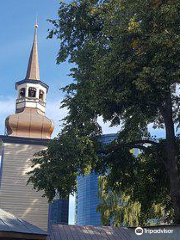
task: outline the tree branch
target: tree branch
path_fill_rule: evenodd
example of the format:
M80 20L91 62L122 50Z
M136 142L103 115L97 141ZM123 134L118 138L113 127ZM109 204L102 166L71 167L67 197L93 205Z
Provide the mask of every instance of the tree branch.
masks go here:
M144 151L147 150L147 147L142 144L149 144L158 146L159 144L159 143L149 139L141 139L143 140L138 140L127 143L121 143L114 146L113 150L117 150L122 147L136 148L144 150ZM111 150L103 150L105 151L100 151L97 153L106 154L111 152Z

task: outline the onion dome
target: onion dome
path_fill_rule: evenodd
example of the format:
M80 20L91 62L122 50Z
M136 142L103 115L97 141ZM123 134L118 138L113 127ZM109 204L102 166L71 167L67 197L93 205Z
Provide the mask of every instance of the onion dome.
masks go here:
M54 129L54 123L44 115L37 109L29 108L25 108L23 112L14 114L6 118L5 122L7 133L8 135L18 137L35 138L46 139L50 139L52 133Z

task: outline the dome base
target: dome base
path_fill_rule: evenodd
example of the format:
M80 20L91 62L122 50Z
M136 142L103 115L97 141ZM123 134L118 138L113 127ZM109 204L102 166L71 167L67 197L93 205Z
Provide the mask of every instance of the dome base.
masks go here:
M5 123L8 137L9 136L22 137L29 138L50 139L52 133L54 129L54 123L44 115L43 115L35 108L30 108L26 107L23 112L18 113L11 115L7 117Z

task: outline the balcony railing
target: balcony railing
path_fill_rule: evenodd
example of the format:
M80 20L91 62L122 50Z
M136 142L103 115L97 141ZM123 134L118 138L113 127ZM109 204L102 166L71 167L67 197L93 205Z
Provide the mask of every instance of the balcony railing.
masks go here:
M19 98L16 100L16 104L20 103L29 102L34 103L38 103L42 105L44 108L46 105L46 103L42 100L37 98L33 98L25 97L23 98Z

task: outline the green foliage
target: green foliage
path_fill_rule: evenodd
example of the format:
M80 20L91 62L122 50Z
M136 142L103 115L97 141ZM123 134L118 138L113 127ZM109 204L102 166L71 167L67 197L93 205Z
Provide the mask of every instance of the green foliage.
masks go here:
M170 223L173 219L173 213L172 204L170 200L170 186L168 176L165 168L161 159L162 156L159 149L158 151L156 147L151 147L149 146L144 153L140 153L137 157L132 156L130 160L120 161L116 162L118 158L115 154L119 155L120 149L110 153L104 159L104 161L111 161L109 172L104 176L100 177L99 182L99 193L100 203L97 209L101 214L101 220L104 225L112 224L115 226L122 226L122 224L128 226L142 226L150 224L159 224L162 222ZM158 221L153 223L150 219L155 219Z
M141 207L139 203L137 202L130 202L130 197L124 196L126 195L122 193L124 192L119 192L113 191L110 189L108 185L105 177L99 177L99 189L98 196L100 200L100 202L98 206L97 207L97 211L101 213L101 221L103 225L112 225L118 227L123 225L132 227L135 226L139 226L140 224L139 220L140 216L140 211Z
M114 124L119 124L120 121L126 129L132 122L135 131L139 132L139 128L143 128L143 132L139 133L143 135L148 123L153 122L160 124L162 121L159 111L163 106L170 88L175 83L179 82L179 64L180 60L179 51L180 44L179 27L179 15L180 5L179 1L167 1L166 3L158 4L154 1L141 0L131 1L100 1L80 0L69 4L61 3L59 11L59 20L50 22L54 23L55 29L50 32L50 37L55 35L61 41L59 54L57 60L58 64L68 57L70 62L76 63L77 67L72 70L72 75L76 81L76 84L71 84L64 89L70 94L75 95L75 99L82 99L84 107L86 104L97 114L102 115L104 120L110 120ZM69 95L64 101L65 105L69 106ZM174 120L178 117L175 113ZM177 98L174 96L173 101Z
M99 194L98 194L100 201L100 203L97 208L97 211L101 213L101 221L103 225L112 225L116 227L122 226L133 227L146 225L153 225L160 224L162 220L164 221L165 212L164 210L164 206L161 205L163 204L153 204L152 206L148 206L149 212L148 210L148 214L144 214L141 209L141 205L139 202L133 201L132 201L130 196L126 196L122 191L119 192L110 190L110 189L107 182L105 177L100 177L99 180Z
M71 71L74 82L63 88L66 95L62 103L62 107L67 107L69 112L64 121L64 128L57 138L50 143L48 150L40 153L33 161L34 166L40 166L32 170L30 180L37 190L43 189L51 201L57 191L62 197L76 191L76 175L88 173L93 169L105 176L109 187L115 193L123 192L122 197L130 197L130 207L137 203L141 205L141 213L142 219L150 218L153 206L161 205L167 210L167 218L172 219L172 205L175 211L176 219L180 219L179 173L177 164L179 156L179 144L175 140L174 125L179 126L179 97L176 88L180 82L180 33L179 29L180 23L180 0L126 0L77 0L68 4L60 3L58 20L49 20L55 26L49 33L49 38L56 37L60 43L60 48L57 59L57 63L61 63L67 59L76 66ZM112 126L121 124L121 130L116 141L105 148L98 143L98 138L101 133L101 128L97 122L98 116L102 116L104 121L110 121ZM153 123L155 128L163 128L166 132L166 139L158 141L152 137L148 129L149 123ZM142 153L139 157L134 157L130 151L133 147L141 149ZM132 224L135 219L127 220Z
M55 196L59 195L63 198L67 198L71 192L73 194L76 190L76 178L78 174L86 174L91 171L93 159L96 160L97 158L96 149L99 145L96 139L91 140L85 136L78 136L76 131L73 129L68 129L68 135L66 131L68 127L65 127L59 136L51 141L50 142L47 149L37 153L32 161L32 170L28 173L30 177L28 182L32 182L34 184L34 188L38 190L44 190L45 194L43 195L48 197L49 201L52 201Z

